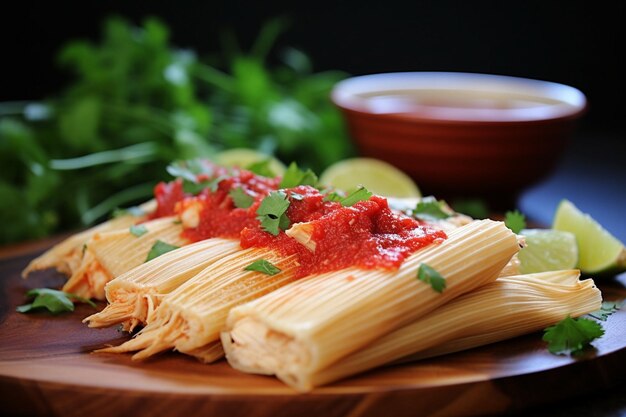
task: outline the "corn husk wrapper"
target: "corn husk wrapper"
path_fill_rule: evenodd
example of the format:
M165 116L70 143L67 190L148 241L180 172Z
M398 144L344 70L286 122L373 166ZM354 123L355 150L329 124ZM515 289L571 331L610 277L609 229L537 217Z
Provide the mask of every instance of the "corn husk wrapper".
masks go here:
M353 353L327 368L309 375L307 381L300 388L306 390L395 361L406 362L468 349L512 338L544 329L568 316L577 317L600 309L602 301L601 295L591 279L579 281L579 270L567 270L506 277L459 297L418 320L382 337L363 349Z
M236 368L248 372L276 375L291 386L305 389L309 376L327 367L384 335L413 321L456 297L494 281L519 248L517 237L501 222L482 219L448 232L448 238L440 244L428 246L412 254L397 271L363 270L353 268L304 279L230 311L222 339L229 363ZM417 271L421 264L427 264L445 277L447 287L439 294L427 283L417 279Z
M125 214L73 235L62 241L31 261L28 265L22 272L22 277L27 277L30 272L51 268L53 268L70 277L80 265L83 253L83 247L95 234L114 230L127 228L132 225L145 220L147 215L155 210L156 206L156 202L152 200L139 206L140 212L145 213L144 215L139 215Z
M239 252L241 249L238 241L234 239L211 238L188 245L176 250L166 253L151 261L138 266L110 281L105 287L106 298L109 304L102 311L88 317L83 321L89 323L89 327L106 327L122 323L123 330L132 331L138 326L143 326L152 320L154 313L164 297L172 292L203 270L225 257Z
M74 270L72 275L63 287L63 291L75 294L85 298L105 299L105 286L109 281L146 262L150 250L158 240L176 246L184 246L190 242L181 236L183 228L179 221L173 217L167 217L146 222L141 225L146 228L147 232L140 236L133 235L128 228L94 234L86 243L80 265Z

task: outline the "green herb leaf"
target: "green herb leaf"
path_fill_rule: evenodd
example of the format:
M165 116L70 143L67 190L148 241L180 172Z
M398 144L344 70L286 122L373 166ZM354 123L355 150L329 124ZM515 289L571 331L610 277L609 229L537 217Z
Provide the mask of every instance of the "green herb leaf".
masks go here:
M266 177L273 178L278 175L271 169L271 160L272 159L268 158L251 164L246 167L247 170L259 175Z
M135 217L141 217L146 215L146 213L139 207L133 206L135 207L121 208L117 208L112 212L111 216L112 218L116 218L128 215L131 215Z
M574 319L569 316L555 325L547 328L544 331L543 340L548 342L548 350L552 353L558 355L570 353L573 354L580 352L592 341L602 336L604 333L602 326L597 322L593 320L582 318Z
M120 149L99 152L76 158L64 159L52 159L49 164L51 169L58 170L76 170L106 164L124 162L130 162L134 160L141 160L143 161L156 159L157 147L153 142L147 142L133 145Z
M174 177L181 178L192 183L198 183L197 175L204 174L209 176L213 175L213 171L204 163L199 159L190 159L192 160L181 161L177 161L167 166L166 171Z
M345 198L345 196L340 194L337 192L330 192L324 197L324 201L326 201L339 202Z
M245 267L244 269L250 271L255 271L264 273L268 275L274 275L282 271L277 267L268 261L264 259L260 259L255 261L251 264Z
M370 199L372 195L372 192L370 192L364 187L362 186L357 189L344 198L341 199L340 202L343 206L349 207L360 201L366 201Z
M296 187L302 185L309 185L315 187L317 184L318 180L317 176L312 170L308 169L305 171L300 170L295 162L292 162L284 174L280 184L278 188L291 188Z
M185 179L184 181L183 179L183 191L187 194L195 195L199 194L202 190L204 190L209 183L209 181L196 182L192 182Z
M47 309L50 313L55 314L74 311L74 305L72 301L73 300L84 303L86 303L95 308L96 306L92 301L76 295L57 290L45 288L39 288L37 289L33 289L27 292L27 297L35 297L32 303L19 306L15 310L21 313L25 313L40 309Z
M440 201L431 196L427 196L420 200L412 212L413 216L421 220L428 221L434 221L448 218L452 215L447 208L445 201Z
M417 271L417 277L419 280L431 285L432 289L438 293L442 293L446 287L446 281L444 277L437 271L435 269L424 263L421 263Z
M147 258L145 262L147 262L160 256L166 253L174 250L179 248L179 246L172 245L167 243L160 240L157 240L152 247L149 252Z
M289 226L290 222L286 215L286 212L290 204L290 203L285 192L281 191L274 191L264 198L257 210L257 217L261 223L261 226L263 230L275 236L279 234L279 229L286 230Z
M183 191L189 194L196 195L203 191L203 190L208 189L212 192L216 192L218 188L220 182L227 178L227 176L220 176L210 180L206 180L199 182L194 182L183 180Z
M254 202L254 197L246 193L246 191L241 187L232 189L229 193L229 196L232 198L233 202L237 208L249 208Z
M134 225L130 226L129 231L131 234L137 237L140 237L148 232L148 230L145 225L141 224L142 225Z
M617 302L603 301L602 305L600 310L588 314L586 315L590 317L602 321L606 321L608 317L614 313L621 308L621 303Z
M507 211L505 214L505 219L504 221L506 226L514 233L520 233L520 231L526 228L526 224L525 217L519 210L515 210L513 211Z

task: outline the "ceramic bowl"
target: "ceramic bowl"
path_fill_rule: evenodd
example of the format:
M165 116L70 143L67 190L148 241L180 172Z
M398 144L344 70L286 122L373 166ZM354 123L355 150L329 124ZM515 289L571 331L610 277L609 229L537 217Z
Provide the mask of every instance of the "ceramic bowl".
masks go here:
M481 197L493 201L509 199L524 189L546 177L553 169L575 128L576 122L586 109L586 97L578 89L557 83L499 75L445 72L410 72L367 75L350 78L338 83L332 91L332 100L343 112L351 135L361 155L378 158L393 164L413 177L424 193L448 198L467 197Z

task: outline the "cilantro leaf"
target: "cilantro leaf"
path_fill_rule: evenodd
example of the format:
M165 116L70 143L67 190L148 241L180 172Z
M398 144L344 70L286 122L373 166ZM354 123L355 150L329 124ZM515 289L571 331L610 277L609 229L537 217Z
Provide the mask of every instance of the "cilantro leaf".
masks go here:
M140 237L148 232L148 230L145 225L141 224L142 225L134 225L130 226L129 231L131 234L137 237Z
M421 220L428 221L432 221L444 219L451 217L452 214L448 211L445 201L440 201L431 196L427 196L420 200L412 212L413 216Z
M273 178L278 175L272 170L271 165L271 158L266 158L266 159L253 163L247 166L246 169L258 175L266 177Z
M341 200L345 198L346 197L334 191L329 193L324 197L324 201L340 202Z
M72 300L84 303L86 303L95 308L96 306L92 301L76 295L57 290L45 288L30 289L26 294L27 297L35 297L32 303L19 306L15 310L21 313L25 313L40 309L47 309L50 313L55 314L74 311L74 304Z
M229 195L233 201L234 205L238 208L249 208L254 202L254 197L246 193L246 191L241 187L232 189L229 193Z
M578 353L592 341L597 338L601 337L604 333L602 326L596 321L584 318L573 319L569 316L555 325L549 327L544 330L543 340L548 342L548 350L552 353L558 355L570 353Z
M147 262L160 256L166 253L174 250L179 248L179 246L172 245L167 243L160 240L157 240L151 248L148 254L147 258L145 262Z
M187 180L183 180L183 191L189 194L196 195L205 189L208 189L212 192L216 192L218 188L220 182L229 177L222 175L210 180L198 181L192 182Z
M141 217L145 215L146 214L140 207L134 206L133 207L123 208L117 208L112 212L111 216L112 218L116 218L121 217L127 215L131 215L135 217Z
M275 236L279 234L279 229L286 230L289 226L289 220L286 214L286 212L290 204L290 202L285 192L281 191L273 191L266 197L262 201L257 210L257 217L261 224L263 230Z
M177 161L167 166L166 171L174 177L177 177L192 183L198 183L197 176L200 174L206 174L211 175L212 171L202 160L196 159L181 161Z
M347 207L351 206L360 201L366 201L370 199L372 195L372 192L369 192L365 187L361 186L344 198L341 199L340 202L343 206Z
M175 177L181 178L183 181L183 192L190 194L195 195L208 188L213 192L215 192L220 182L227 177L223 175L213 179L200 181L197 177L202 174L209 176L214 174L213 169L200 159L191 159L193 160L181 161L177 161L169 165L166 169L169 174Z
M292 162L284 174L279 186L279 188L291 188L296 187L300 185L305 185L316 186L318 181L317 175L313 171L309 169L305 171L300 170L295 162Z
M431 285L432 289L441 294L446 287L446 282L444 277L437 271L435 269L424 263L421 263L417 271L417 277L419 280Z
M506 226L514 233L519 233L526 228L526 224L525 217L518 209L513 211L507 211L505 214L505 219L504 221Z
M268 275L275 275L282 271L280 269L268 261L264 259L260 259L255 261L251 264L245 267L244 269L250 271L255 271L264 273Z
M600 310L588 314L586 315L590 317L602 321L606 321L609 316L614 313L621 308L621 303L616 302L604 301L602 305Z

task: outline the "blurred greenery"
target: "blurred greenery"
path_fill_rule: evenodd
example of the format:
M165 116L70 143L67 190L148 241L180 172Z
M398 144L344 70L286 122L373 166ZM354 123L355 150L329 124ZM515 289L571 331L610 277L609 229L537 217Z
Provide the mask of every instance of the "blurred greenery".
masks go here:
M108 18L99 44L76 40L65 45L58 54L59 64L74 74L71 83L56 95L41 102L0 102L0 212L4 225L0 232L0 244L42 237L58 231L81 227L103 219L116 207L130 205L149 199L155 182L167 178L165 167L173 160L212 156L221 149L240 147L256 149L285 161L296 161L302 166L318 171L353 152L338 111L330 102L329 95L332 86L347 75L338 71L315 73L308 55L292 47L277 52L273 64L269 63L276 39L287 28L284 20L276 19L265 24L249 51L244 52L233 46L219 52L219 58L210 66L192 50L171 46L169 29L158 19L148 17L139 28L121 18Z

